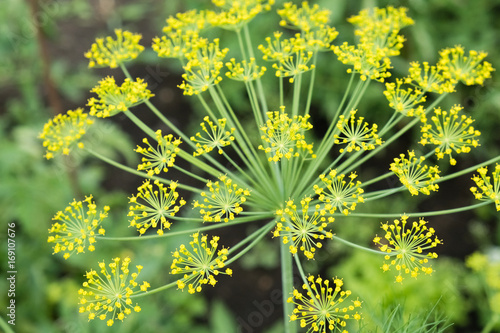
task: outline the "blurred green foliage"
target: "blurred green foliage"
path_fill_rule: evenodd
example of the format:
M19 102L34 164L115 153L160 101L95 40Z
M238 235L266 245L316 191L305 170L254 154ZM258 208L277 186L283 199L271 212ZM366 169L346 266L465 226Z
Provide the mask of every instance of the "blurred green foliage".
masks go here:
M131 316L125 323L109 328L98 321L89 322L78 313L77 296L84 272L97 264L96 258L107 258L111 255L129 255L146 267L140 276L156 286L165 283L169 262L164 259L181 241L124 244L119 250L104 241L93 256L81 256L70 262L52 255L46 239L52 216L74 198L93 193L98 205L110 204L113 212L106 228L113 236L132 235L126 227L126 194L119 189L104 187L110 170L81 154L68 159L46 162L38 135L43 125L52 115L42 78L43 69L35 32L39 25L49 42L53 59L49 72L65 105L70 108L84 105L89 90L100 78L99 73L88 70L84 58L65 57L64 42L79 43L80 27L88 33L102 34L124 24L139 30L145 26L159 34L165 18L179 11L210 6L209 1L196 0L176 1L125 1L119 4L113 1L53 0L41 1L36 24L26 1L3 0L0 16L0 152L0 221L16 223L16 332L237 332L233 310L216 298L210 299L173 290L148 297L140 316ZM371 332L398 332L395 327L407 327L402 332L415 332L407 328L426 321L439 323L425 332L438 332L447 325L441 324L442 317L455 324L447 332L475 331L486 323L489 309L485 306L480 277L463 268L463 258L439 258L432 277L415 281L410 280L402 287L395 285L392 278L380 270L378 259L369 254L348 251L341 245L332 242L322 260L331 260L330 275L344 278L345 284L363 300L364 318L362 329ZM319 0L317 4L332 10L332 23L341 33L338 40L353 40L351 29L344 19L365 7L390 5L407 7L416 24L405 31L407 39L402 62L395 64L393 76L403 76L412 60L435 60L439 49L459 44L469 49L486 50L493 67L500 68L499 31L500 4L493 0L406 0L364 0L359 2ZM461 88L447 103L461 103L476 118L476 127L481 129L483 144L490 156L500 153L500 141L496 127L500 120L500 92L498 80L495 75L482 88ZM331 61L331 56L320 58L314 105L319 114L328 115L338 104L347 82L343 65ZM470 230L466 226L468 221L459 220L461 232L472 234L473 245L481 250L500 244L499 216L490 209L480 209ZM110 156L114 155L130 162L135 158L131 138L113 123L105 123L95 131L92 143ZM274 245L270 240L258 246L241 264L246 268L273 269L279 260L269 254ZM378 224L360 230L358 219L337 227L339 235L351 235L356 242L369 243ZM381 98L381 86L368 93L361 107L373 109L373 118L389 109ZM252 28L253 41L256 45L278 27L269 25L270 19L259 18ZM236 107L246 108L239 88L227 84L224 88ZM403 199L389 203L393 211L415 210ZM321 73L336 74L334 85L327 85ZM6 248L6 226L2 223L1 248ZM471 158L481 158L487 153L479 148ZM282 325L278 322L267 332L280 332ZM179 73L178 64L167 65L173 73ZM7 290L7 281L0 279L0 290ZM100 31L88 28L100 20ZM8 302L6 293L1 293L0 304ZM7 271L6 261L2 259L1 274ZM440 315L430 318L425 315L432 312ZM142 60L147 64L150 60L146 54ZM481 322L474 322L469 318L481 318ZM97 36L85 36L89 42ZM3 306L0 315L5 319Z

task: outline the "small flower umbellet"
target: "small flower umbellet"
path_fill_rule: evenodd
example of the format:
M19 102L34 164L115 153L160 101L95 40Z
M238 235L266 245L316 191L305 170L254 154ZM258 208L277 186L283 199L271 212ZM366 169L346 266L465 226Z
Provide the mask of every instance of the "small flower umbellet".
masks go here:
M475 121L460 112L463 108L459 105L455 105L448 111L444 111L439 108L434 109L434 116L430 117L433 124L428 123L427 119L423 119L423 125L421 128L422 136L419 143L423 145L431 144L436 146L435 150L437 158L440 159L447 155L449 156L450 165L456 165L456 160L451 154L470 153L471 147L475 147L479 146L479 142L477 138L482 134L471 125Z
M330 239L334 236L331 231L325 229L329 224L334 222L334 218L330 216L325 218L327 211L318 204L315 205L313 213L309 211L309 205L312 200L310 196L301 200L301 209L297 209L297 207L292 200L287 201L285 208L277 211L277 216L281 217L273 233L274 237L282 236L284 244L292 243L289 247L292 254L296 254L300 249L308 259L314 259L316 248L322 248L321 240Z
M478 52L474 50L470 50L468 56L466 55L463 46L456 46L452 48L447 48L440 51L440 57L439 64L443 69L443 75L451 80L460 81L467 85L476 85L474 84L482 85L485 79L490 78L494 67L488 62L483 60L487 57L487 52Z
M202 130L207 135L200 133L202 132L197 132L196 135L191 137L191 141L195 142L197 149L192 155L197 156L208 153L217 148L218 153L222 155L223 151L222 148L228 146L236 138L232 135L235 130L235 128L226 129L226 125L227 121L225 118L218 119L216 124L210 120L208 116L204 117L204 122L200 123Z
M138 189L138 194L131 197L128 216L133 218L130 221L130 226L136 227L141 235L145 233L150 227L155 228L160 227L156 232L160 235L164 234L164 229L170 229L171 223L168 219L176 214L179 210L186 203L181 197L179 200L179 195L176 190L178 184L172 181L168 187L156 180L152 184L150 180L146 180Z
M144 47L138 43L142 37L140 34L135 34L128 31L123 31L120 29L115 29L116 39L110 37L102 38L98 38L89 51L85 53L85 57L89 59L89 67L106 67L115 68L126 62L135 59L144 49Z
M141 171L142 170L147 171L148 176L152 176L161 172L167 172L169 167L174 165L176 155L181 150L177 147L181 144L180 138L174 138L172 134L170 134L163 136L161 130L155 131L157 145L155 149L145 137L142 141L149 147L145 148L139 146L134 150L138 153L143 155L141 164L139 164L137 170Z
M332 213L338 210L338 211L347 216L351 211L354 211L358 203L364 202L364 198L362 195L364 192L360 181L353 181L357 178L357 174L353 172L348 177L349 180L347 181L344 174L337 175L337 170L330 170L327 176L323 174L319 176L320 180L322 181L325 188L315 185L314 186L315 193L319 196L319 200L326 203L325 209Z
M375 123L370 127L368 123L364 121L364 117L359 117L356 119L355 115L357 111L352 109L350 112L350 117L345 117L341 115L337 124L337 128L341 131L339 134L334 135L335 140L335 144L347 144L346 147L339 150L342 154L345 151L349 153L353 151L366 150L370 150L375 149L375 145L382 145L382 140L377 133L377 126Z
M50 159L60 153L67 156L74 147L84 148L84 144L80 140L86 133L88 129L94 122L92 118L80 108L74 110L70 110L65 114L59 114L45 124L42 132L40 133L39 138L44 140L43 145L46 149L45 159Z
M312 149L312 145L306 143L303 132L312 128L312 126L308 121L309 116L295 116L291 118L284 111L284 107L282 107L283 112L267 112L268 119L265 125L260 127L261 131L265 133L261 137L265 144L257 147L270 155L269 161L277 162L284 158L289 159L300 156L300 151L305 151L314 158L315 156Z
M491 175L492 176L487 175L488 169L487 167L482 167L476 170L480 175L474 175L471 179L475 182L476 186L470 188L476 199L486 201L490 201L494 203L497 211L500 211L500 165L496 164L495 168Z
M422 90L418 88L412 89L411 87L407 88L402 88L403 84L412 82L410 78L404 80L400 79L396 79L396 83L386 83L386 89L384 93L389 102L389 106L397 112L401 113L406 116L410 117L423 114L423 109L422 105L417 106L417 104L420 104L426 101L426 98Z
M201 202L196 199L193 203L193 208L199 208L204 222L217 222L234 220L235 216L243 211L242 205L250 194L250 190L241 188L225 175L221 175L216 182L209 181L207 184L208 191L201 192L202 199Z
M187 286L189 293L201 292L203 285L209 284L213 286L217 283L215 277L221 274L232 275L232 270L229 268L225 268L225 262L227 259L228 249L223 247L218 249L219 237L215 236L208 240L208 236L202 234L196 233L192 235L193 240L189 243L191 250L183 244L173 254L174 259L171 268L171 274L181 274L184 276L176 282L179 289L183 289Z
M361 315L357 312L363 303L357 299L349 301L347 300L351 294L351 290L342 290L343 283L342 279L334 278L331 280L319 277L309 276L306 283L302 286L302 292L296 289L293 290L293 296L289 297L286 302L296 304L290 319L292 321L299 321L300 327L307 328L307 333L316 332L326 333L327 332L336 332L349 333L345 329L348 320L353 320L360 321Z
M427 227L427 222L422 219L412 222L408 225L408 216L403 215L400 220L396 219L392 224L386 223L382 223L381 228L386 232L383 238L376 236L373 240L375 244L379 245L380 250L387 253L385 256L385 262L381 269L385 272L391 270L391 267L395 269L397 274L395 281L401 283L404 279L403 275L407 275L415 278L423 272L428 275L432 274L433 270L428 261L438 257L437 253L433 252L423 252L434 248L443 242L435 236L435 230L431 227Z
M87 106L90 106L90 114L102 118L110 117L127 110L132 107L142 104L154 95L147 89L147 83L144 83L144 80L140 79L133 81L128 78L127 77L121 86L117 86L114 77L107 77L100 81L98 86L95 87L90 91L98 95L98 99L93 97L88 100Z
M437 166L429 166L422 163L426 158L422 156L418 158L415 155L414 151L409 151L407 159L405 154L400 154L400 158L394 158L394 162L390 164L390 169L399 179L404 186L407 187L412 195L417 195L421 193L429 195L431 191L436 191L439 189L439 185L435 183L439 178L439 170Z
M95 248L96 236L105 234L105 230L101 225L104 219L108 217L109 206L104 206L103 210L98 212L92 194L83 201L79 201L73 200L65 210L57 212L53 219L54 222L49 230L48 243L54 243L54 254L59 252L64 253L63 258L67 259L73 254L83 253L87 249L92 252ZM86 202L86 208L83 206Z
M114 258L110 264L106 265L105 261L99 262L100 273L94 270L90 270L86 274L87 281L83 283L83 288L78 291L80 298L79 313L88 313L88 317L89 321L97 318L106 322L108 326L112 326L116 320L122 321L133 312L140 312L141 308L136 302L135 306L130 296L146 292L150 285L148 282L144 281L140 285L136 280L143 267L139 265L136 266L137 272L130 274L129 267L131 260L127 257L122 260L121 258Z

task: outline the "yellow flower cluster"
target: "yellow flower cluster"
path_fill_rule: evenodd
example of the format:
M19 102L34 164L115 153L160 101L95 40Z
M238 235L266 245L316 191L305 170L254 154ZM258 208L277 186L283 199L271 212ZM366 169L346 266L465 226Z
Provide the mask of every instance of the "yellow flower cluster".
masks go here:
M334 332L349 333L345 328L347 324L346 320L352 319L359 321L362 317L356 310L361 307L362 302L357 299L348 304L346 301L351 294L351 290L342 290L343 283L342 279L334 278L331 281L320 277L308 276L307 283L302 286L303 291L301 292L294 288L293 295L286 301L289 303L294 303L295 307L293 313L290 317L291 322L298 320L302 328L308 327L307 333L316 332Z
M476 170L480 175L475 175L471 178L476 184L477 187L471 187L470 190L474 195L476 199L494 202L496 207L497 211L500 211L500 165L496 164L495 168L491 176L487 175L488 169L487 167L482 167Z
M422 89L427 92L435 92L440 94L447 93L451 93L455 91L455 81L451 80L445 78L443 71L443 66L437 65L430 66L428 62L423 62L422 65L418 62L411 62L410 65L408 78L412 81L411 82L417 85Z
M307 1L302 1L302 7L298 8L297 5L287 1L283 6L283 8L276 11L281 18L280 25L287 28L296 29L307 32L313 30L317 27L327 24L330 18L330 11L326 9L321 9L316 3L311 7Z
M223 118L217 120L218 125L216 125L210 120L209 116L204 116L204 122L200 123L202 130L206 133L207 137L204 137L199 131L189 139L196 143L197 150L192 155L197 156L208 153L217 148L219 154L223 153L222 147L229 146L233 140L234 142L234 136L232 135L235 130L233 127L228 130L225 129L227 120Z
M334 217L325 217L326 211L319 204L314 206L314 212L309 212L309 206L311 201L311 197L307 197L301 200L301 210L298 211L296 206L293 200L287 200L285 209L280 209L275 214L281 218L273 232L273 237L277 237L282 236L283 243L288 244L291 240L292 244L289 247L291 253L295 255L300 249L308 259L314 259L316 248L321 248L323 243L319 242L327 238L331 239L333 236L332 232L324 229L330 224L334 222Z
M299 151L307 151L313 159L315 156L312 149L312 144L308 144L305 140L304 131L312 128L312 125L308 122L309 116L293 116L293 118L289 118L288 114L284 112L285 107L281 107L282 111L267 112L268 119L265 125L259 128L265 133L261 137L266 146L260 145L258 148L271 155L267 160L277 162L284 158L289 159L300 155Z
M177 182L171 182L168 188L157 180L154 181L154 184L151 184L150 180L146 180L138 189L138 194L128 199L130 204L128 216L133 218L130 222L130 226L135 227L139 232L141 236L151 227L155 228L159 226L157 231L158 235L162 235L165 229L170 229L171 223L167 218L175 215L186 202L181 197L178 203L179 195L176 191L177 186Z
M56 213L52 220L57 222L53 223L49 231L48 243L54 243L54 254L60 252L64 253L63 258L67 259L73 254L83 253L87 247L90 252L95 250L94 242L96 242L95 235L105 235L105 230L101 225L104 219L108 216L109 206L104 206L103 210L98 213L91 194L83 202L74 200L64 211L60 211ZM87 208L82 207L84 202L87 204Z
M143 267L139 265L136 266L138 272L130 274L129 267L131 260L127 257L122 260L119 258L114 258L112 262L107 265L104 261L99 263L100 274L94 270L86 272L86 277L87 281L83 283L83 288L78 291L80 298L80 305L79 312L82 313L88 312L88 319L91 320L97 318L103 321L107 319L107 325L112 326L116 320L122 321L134 311L139 313L141 309L137 302L134 307L131 296L138 293L146 292L150 285L146 280L140 286L136 280Z
M316 4L310 6L308 2L305 0L300 8L295 4L288 2L284 4L283 8L277 11L281 18L280 25L290 29L300 30L302 33L295 35L301 37L305 42L304 47L309 51L322 51L329 50L333 41L338 35L337 30L327 24L330 18L330 10L322 9Z
M219 39L217 38L210 42L206 39L202 38L198 38L193 45L192 51L184 55L188 61L184 68L185 72L182 76L185 81L178 87L183 90L185 95L189 95L198 94L205 91L210 87L219 83L223 79L219 75L224 64L223 60L229 50L226 48L221 50L219 46Z
M406 158L405 154L400 154L400 158L394 158L394 163L391 163L390 170L394 172L404 186L407 187L412 195L417 195L421 193L429 195L431 191L437 191L440 187L435 183L439 178L439 170L437 166L429 166L421 163L426 159L422 156L418 158L415 155L414 151L408 151L408 158Z
M392 224L386 223L381 223L381 228L386 232L384 236L385 242L382 242L382 237L376 236L373 240L375 244L379 245L380 250L387 253L384 258L386 260L381 268L384 272L389 271L393 266L396 270L396 282L402 283L404 274L408 275L415 278L422 272L429 275L434 271L428 263L430 259L434 259L438 257L437 253L433 252L424 253L424 251L432 249L443 242L434 236L435 230L426 226L427 222L422 219L412 222L411 227L407 226L409 216L403 215L400 220L394 220Z
M198 39L200 31L201 31L209 25L205 11L192 10L184 13L177 13L175 17L171 16L166 20L167 24L163 29L165 35L160 38L156 36L153 40L152 49L157 53L159 57L185 59L185 55L191 52L194 45Z
M43 145L47 150L44 156L46 159L50 159L54 157L55 153L62 152L62 154L67 155L75 145L79 148L84 148L84 144L82 142L78 142L86 132L89 127L94 123L93 119L89 118L87 113L84 113L83 109L79 108L75 110L68 110L66 114L59 114L45 124L42 132L40 133L39 138L44 140Z
M221 274L232 275L232 270L229 268L224 269L227 258L228 249L223 247L218 251L218 245L219 237L214 235L209 242L207 235L196 233L192 235L193 240L189 243L192 249L191 251L183 244L173 254L173 261L171 265L171 274L183 274L183 277L177 281L177 287L183 291L187 284L189 294L197 292L201 292L203 285L209 284L213 286L217 283L215 277Z
M91 49L84 54L89 60L89 67L106 67L115 68L128 61L135 59L145 48L139 44L141 38L141 34L135 34L128 31L123 31L120 29L115 29L116 40L109 36L105 38L97 38L95 43L92 44Z
M317 195L319 195L319 200L326 203L325 208L328 211L333 214L337 209L343 214L347 215L356 208L357 203L361 203L365 200L362 195L364 191L361 187L361 181L354 181L357 177L356 173L352 172L348 177L350 181L346 182L344 173L337 175L337 170L331 170L328 175L321 174L319 177L323 184L326 188L319 187L318 185L314 185L314 190Z
M272 66L276 71L276 77L290 77L289 81L293 83L296 76L313 69L314 65L308 65L314 53L313 51L307 49L307 44L305 39L300 34L296 34L295 37L281 40L282 32L274 32L274 40L270 37L266 37L267 48L262 44L258 46L259 50L263 53L263 59L269 61L276 61Z
M209 194L205 191L200 193L204 200L200 203L197 199L193 203L193 208L200 208L200 213L202 214L204 222L217 222L234 220L235 216L243 211L242 205L250 194L250 190L241 188L225 175L221 175L218 181L214 182L210 181L206 184L209 190Z
M210 24L215 27L219 27L230 30L238 31L247 24L257 15L264 11L269 11L276 0L211 0L215 5L224 9L224 10L217 13L212 12L208 15Z
M444 111L439 108L434 109L434 114L431 118L434 125L428 124L426 119L422 119L423 125L421 128L422 136L419 144L425 145L430 143L438 147L435 148L437 158L440 159L447 155L449 156L451 165L455 165L456 161L452 156L453 151L458 154L470 152L471 148L479 146L479 142L477 138L481 133L472 126L474 120L461 113L462 107L458 105L454 105L449 111Z
M117 86L114 77L106 77L100 81L98 86L95 87L90 91L98 95L98 99L93 97L88 100L87 106L90 106L90 114L101 118L110 117L127 110L130 108L143 103L155 95L147 88L147 83L144 83L144 80L137 78L135 82L127 78L125 80L121 86Z
M487 52L479 52L471 49L468 56L465 55L465 49L461 46L456 46L452 48L447 48L440 51L439 65L443 67L443 74L445 78L458 82L459 81L467 85L473 85L477 84L482 85L485 79L490 78L493 68L490 63L482 60L487 56Z
M386 89L383 93L389 102L389 106L397 112L409 117L418 116L424 114L424 108L420 104L417 108L416 105L425 102L426 98L423 91L418 88L413 89L411 88L402 88L403 84L409 84L413 81L409 77L404 79L396 79L396 83L386 83Z
M334 144L347 144L347 147L339 149L340 153L347 152L366 150L371 150L375 148L375 145L382 145L382 139L378 136L377 131L378 126L374 123L370 128L368 123L364 122L364 117L359 117L356 121L355 115L358 110L351 110L349 119L343 115L340 116L336 126L340 133L334 135Z
M399 55L401 49L405 40L403 36L399 35L399 31L406 26L412 25L414 21L406 15L407 8L396 8L389 6L386 8L375 8L371 10L366 9L361 11L358 15L351 17L348 21L357 27L354 34L359 37L359 41L356 46L350 45L346 42L339 46L331 47L342 63L353 66L353 69L348 69L348 73L352 71L361 74L361 79L365 80L369 78L383 82L391 74L387 71L391 66L390 57Z
M155 149L149 142L147 138L143 138L143 142L149 147L145 148L138 146L134 151L145 156L141 158L142 163L137 166L139 171L143 170L147 171L148 176L152 176L161 172L168 172L168 167L172 167L174 164L176 155L181 149L177 147L181 144L181 138L174 139L173 135L170 134L163 136L161 130L155 131L157 144Z
M244 60L240 62L236 62L234 58L225 64L229 71L230 72L226 72L226 76L231 79L239 81L247 82L255 80L263 76L266 70L266 67L256 65L255 58L251 58L248 62Z

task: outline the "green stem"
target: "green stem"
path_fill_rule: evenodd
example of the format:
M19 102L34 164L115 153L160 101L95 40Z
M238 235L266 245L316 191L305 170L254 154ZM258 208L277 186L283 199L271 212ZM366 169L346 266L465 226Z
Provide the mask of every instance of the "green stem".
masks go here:
M253 239L253 241L246 247L237 254L230 259L225 262L226 265L228 265L235 261L252 249L265 235L269 233L269 232L275 225L275 221L273 220L262 227L245 238L245 239L229 250L229 254L235 251L246 243Z
M5 333L14 333L14 332L10 326L3 318L4 317L0 316L0 328L2 328L3 329Z
M334 239L352 247L368 252L373 253L380 255L381 254L386 255L387 253L362 246L348 241L344 239L337 236L333 236L333 240Z
M431 216L435 216L451 214L471 210L493 203L493 201L486 201L477 204L450 209L444 210L424 212L418 212L406 213L403 215L413 216L426 217ZM342 214L337 214L338 216L349 217L360 217L381 218L397 218L404 214L399 213L381 214L356 213L355 213L351 213L346 216ZM335 213L331 215L336 215Z
M86 151L95 157L113 166L123 170L127 172L141 177L147 179L159 180L161 182L169 185L172 181L160 177L154 176L150 176L145 173L129 167L113 160L92 150L88 148L85 148ZM201 193L201 190L198 188L178 183L178 187L195 193Z
M253 222L261 220L268 218L274 217L274 214L265 213L258 216L252 216L237 218L229 223L214 223L214 224L197 228L193 228L179 231L167 232L162 235L154 235L126 237L114 237L96 236L96 239L102 240L113 241L135 241L165 238L205 231L228 227L245 223ZM200 219L196 219L197 222L202 222L198 220ZM175 220L178 218L173 218L171 219Z
M177 280L175 281L160 287L150 290L149 291L133 295L130 296L130 298L135 298L153 294L166 290L172 287L177 286Z
M292 314L294 308L293 303L288 303L287 301L289 297L293 294L293 274L292 255L289 250L289 246L285 244L280 239L280 250L281 266L282 288L283 309L284 313L284 325L285 333L297 333L297 327L296 323L286 319Z

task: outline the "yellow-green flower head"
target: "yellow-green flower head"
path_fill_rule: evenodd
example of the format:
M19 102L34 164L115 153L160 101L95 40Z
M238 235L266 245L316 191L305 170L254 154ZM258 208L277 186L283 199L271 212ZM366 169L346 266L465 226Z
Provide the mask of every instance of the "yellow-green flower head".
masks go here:
M200 37L198 32L189 30L185 31L180 29L168 33L160 38L158 37L153 38L152 49L157 53L159 57L168 58L176 58L181 60L185 60L186 54L192 52L194 46L197 42Z
M354 180L358 177L354 171L348 177L348 182L344 174L337 175L336 170L331 170L328 175L321 174L319 177L325 187L325 188L314 185L315 194L319 195L319 200L326 203L325 209L331 213L333 213L337 210L343 214L346 215L355 210L357 203L361 203L365 201L362 195L364 191L361 187L361 182Z
M316 4L310 6L307 1L303 1L300 8L291 2L286 2L283 7L277 11L281 18L280 25L287 28L292 29L300 30L304 32L308 32L312 30L315 30L329 22L331 12L326 9L322 9Z
M354 66L346 71L349 73L354 72L360 74L363 81L368 78L382 82L391 75L388 71L391 67L391 62L389 58L381 56L377 49L375 51L371 45L361 44L357 44L356 46L350 45L345 41L341 46L332 46L332 49L337 56L339 61L346 65Z
M414 151L408 151L408 158L406 158L405 154L400 154L400 158L394 158L394 163L391 163L390 170L395 173L401 182L410 192L412 196L421 193L429 195L431 191L437 191L440 187L435 183L439 178L439 170L437 166L429 166L422 163L426 158L422 156L418 158L415 155Z
M461 46L454 46L456 47L443 49L439 52L440 56L439 63L443 68L443 74L446 78L457 81L460 81L467 85L483 84L484 80L491 77L491 73L494 69L490 63L482 60L487 56L487 52L479 52L471 49L468 56L465 55L465 49Z
M327 51L331 50L332 45L331 44L336 38L338 36L338 32L335 28L328 25L320 25L317 29L306 32L304 32L301 34L304 39L306 43L306 50L316 52L321 51Z
M456 80L446 79L443 74L443 66L439 65L434 66L430 66L428 62L423 62L422 65L418 62L411 62L409 70L409 79L415 84L423 90L427 92L435 92L440 94L447 93L451 93L455 91Z
M220 71L224 65L223 60L229 50L226 48L221 50L219 46L219 39L217 38L210 42L206 39L199 38L193 46L192 51L186 54L187 64L183 67L185 72L182 76L185 81L178 87L183 90L185 95L189 95L198 94L219 83L223 79L220 75Z
M274 32L274 41L269 37L265 38L268 46L259 45L259 50L264 54L262 59L269 61L276 61L276 63L271 66L276 70L276 77L291 77L289 82L293 82L295 76L315 68L314 64L308 65L314 53L314 52L308 49L308 43L300 34L296 34L295 37L281 40L282 33L278 32ZM310 47L314 48L314 42L310 45Z
M265 133L261 137L265 145L261 145L257 148L264 151L271 156L267 160L277 162L284 158L288 159L300 156L300 152L305 152L311 155L312 159L316 157L312 149L312 144L308 144L305 140L304 131L311 129L312 125L308 121L310 115L302 116L293 116L293 118L289 118L287 113L284 112L285 107L281 107L282 111L267 112L268 119L265 125L259 128Z
M471 148L479 146L479 142L476 138L482 134L471 125L475 121L461 113L462 107L458 105L454 105L449 111L444 111L439 108L434 109L434 114L431 118L433 124L429 124L423 119L424 124L421 128L422 136L419 142L421 145L432 144L436 146L435 150L437 158L440 159L447 155L449 156L451 165L455 165L456 161L452 156L453 151L458 154L470 152Z
M87 281L83 283L83 288L78 291L80 302L79 313L88 313L88 320L99 319L106 322L108 326L112 326L116 320L122 321L133 312L140 312L142 308L136 303L134 306L131 296L146 292L150 285L148 282L144 281L140 285L136 280L143 267L139 265L136 266L137 272L131 273L129 267L131 260L127 257L122 260L119 258L112 259L112 262L106 265L105 261L99 262L100 273L94 270L86 272L86 277Z
M199 33L209 25L207 14L211 14L209 12L202 10L198 10L191 10L182 13L178 13L174 16L169 16L166 20L167 25L163 28L163 32L168 35L171 33L173 33L181 31L185 33Z
M292 50L294 51L293 54L280 60L272 65L273 68L276 69L276 77L290 77L289 82L293 83L296 76L303 73L315 68L315 64L307 65L312 58L314 53L311 51L306 50L306 41L297 34L295 38L290 38L290 41L293 46Z
M179 195L176 191L177 186L177 182L171 182L168 187L156 180L151 184L150 180L146 180L138 189L137 195L133 195L129 200L130 206L128 216L133 218L130 221L130 226L135 227L139 231L140 235L144 234L150 227L155 228L160 227L157 231L158 235L162 235L165 229L169 229L171 224L168 218L174 216L186 202L181 197L179 200Z
M310 197L306 197L300 201L302 209L298 210L293 200L288 200L284 209L281 209L276 212L280 218L273 233L273 237L278 237L282 235L283 243L287 244L291 241L289 248L291 253L295 255L299 249L309 259L313 259L317 248L322 248L321 240L327 238L331 239L333 236L332 232L324 229L330 224L334 222L334 217L325 217L327 211L318 204L314 208L314 212L309 212L309 205L312 199Z
M265 40L267 44L267 47L261 44L257 47L263 54L263 59L267 61L280 61L284 59L289 58L294 53L302 49L295 47L299 44L294 45L293 42L296 39L281 39L282 35L282 32L277 31L273 33L274 40L270 37L266 37Z
M94 123L94 120L90 118L88 114L84 113L83 109L79 108L75 110L68 110L66 114L59 114L45 124L42 132L40 133L39 138L43 140L43 145L47 150L45 155L46 159L50 159L54 157L56 153L61 153L65 155L69 154L73 147L84 148L84 144L79 141L86 132L89 127Z
M98 95L98 99L93 97L88 100L87 106L90 106L90 115L96 116L102 118L110 117L127 110L132 107L142 104L150 98L154 96L147 88L147 83L144 83L144 80L137 78L135 82L127 78L125 80L121 86L117 86L114 77L106 77L100 81L98 86L95 87L90 91Z
M181 150L178 147L182 142L180 138L174 138L172 134L170 134L163 136L161 130L155 131L157 144L155 149L145 137L143 141L147 146L146 148L137 146L136 152L143 155L141 164L139 164L137 170L141 171L142 170L147 171L148 176L152 176L161 172L167 172L169 167L174 165L176 155Z
M384 258L385 262L381 268L384 272L389 271L393 267L396 271L396 282L402 283L405 275L416 278L422 272L429 275L434 271L429 264L429 260L439 257L435 252L424 252L436 247L443 242L435 236L435 229L427 227L427 222L422 219L412 222L411 226L407 226L408 221L408 216L403 215L400 220L394 220L392 224L386 223L381 223L381 228L385 231L384 240L380 237L376 236L373 240L375 244L379 245L380 250L387 253Z
M334 135L334 144L347 144L346 147L339 150L342 154L344 151L348 152L364 150L371 150L375 148L375 145L381 145L383 141L377 134L378 125L374 124L370 127L368 123L364 121L364 117L359 117L356 119L355 115L358 110L350 110L350 117L340 116L336 126L340 133Z
M390 74L387 70L391 68L390 56L398 56L405 40L403 36L399 35L399 30L414 23L412 19L406 16L406 8L395 8L391 6L386 8L375 8L371 10L366 9L361 11L359 15L351 17L348 21L358 27L355 31L355 35L359 37L359 43L355 46L350 45L346 42L339 46L333 46L332 49L342 63L353 66L353 68L348 70L349 73L353 71L360 74L363 81L369 78L383 82Z
M115 68L126 62L135 59L145 49L139 42L142 36L139 34L135 34L128 31L123 31L120 29L115 29L116 40L109 36L105 38L97 38L95 43L92 44L91 49L84 54L89 60L89 67L106 67Z
M332 278L332 281L320 277L308 276L307 283L302 286L302 292L294 288L293 294L286 302L296 304L290 319L292 321L299 320L300 328L307 328L307 333L318 332L324 333L329 332L334 332L349 333L345 328L348 320L353 319L357 321L361 320L361 315L357 311L361 306L362 302L357 299L349 302L347 300L351 294L351 290L342 290L343 283L342 279Z
M196 143L197 151L192 153L195 157L203 154L208 153L217 148L219 154L222 154L223 152L222 148L231 144L232 141L234 141L234 136L232 135L235 130L235 128L226 129L226 124L227 120L223 118L217 120L217 125L210 120L209 116L204 116L204 122L200 123L201 128L206 134L206 136L200 132L197 132L194 136L189 139Z
M196 233L192 235L193 239L189 244L191 249L182 244L179 249L173 253L173 262L171 266L171 274L183 274L183 277L177 281L178 289L184 290L187 285L189 294L197 292L201 292L203 285L210 285L214 286L218 281L214 278L220 274L232 275L232 270L229 268L224 268L227 259L228 249L223 247L218 250L218 245L219 237L214 235L209 242L207 235Z
M491 176L487 175L488 169L486 166L477 169L478 175L474 175L472 179L476 184L477 187L471 187L471 191L474 195L476 199L481 200L494 202L496 207L497 211L500 211L500 165L496 164L495 168Z
M397 8L390 6L386 8L363 9L359 14L348 19L350 23L358 27L355 31L355 35L359 37L361 44L370 45L379 52L381 52L386 56L394 56L399 55L399 50L403 47L404 37L398 34L401 29L414 24L414 21L406 15L407 9L403 7Z
M252 20L256 16L262 12L270 10L275 1L273 0L211 0L215 5L224 9L224 10L218 13L213 13L209 18L210 24L213 26L219 27L230 30L238 31Z
M49 230L48 243L54 243L53 249L55 253L64 253L63 258L67 259L73 254L84 253L86 248L91 252L95 250L96 235L105 235L105 230L101 225L104 219L108 216L109 206L105 206L102 210L98 212L94 201L92 201L92 195L89 195L83 202L74 200L62 211L57 212L52 220L55 221ZM84 201L87 207L84 209Z
M225 175L221 175L216 182L209 181L207 184L208 192L204 191L200 193L203 199L200 203L197 199L193 203L193 208L199 208L204 222L217 222L234 220L235 216L243 211L242 204L246 202L248 196L250 196L250 190L241 188Z
M237 63L233 57L229 62L226 63L226 66L230 72L226 72L226 76L231 79L238 81L249 82L257 79L263 76L267 68L263 66L258 66L256 63L255 58L250 58L250 61L243 60Z
M421 115L424 111L423 107L416 105L427 101L424 92L418 88L413 89L411 88L402 88L403 84L408 84L412 82L410 78L405 79L396 79L396 83L386 83L386 89L384 93L389 102L389 106L397 112L409 117L417 116Z

